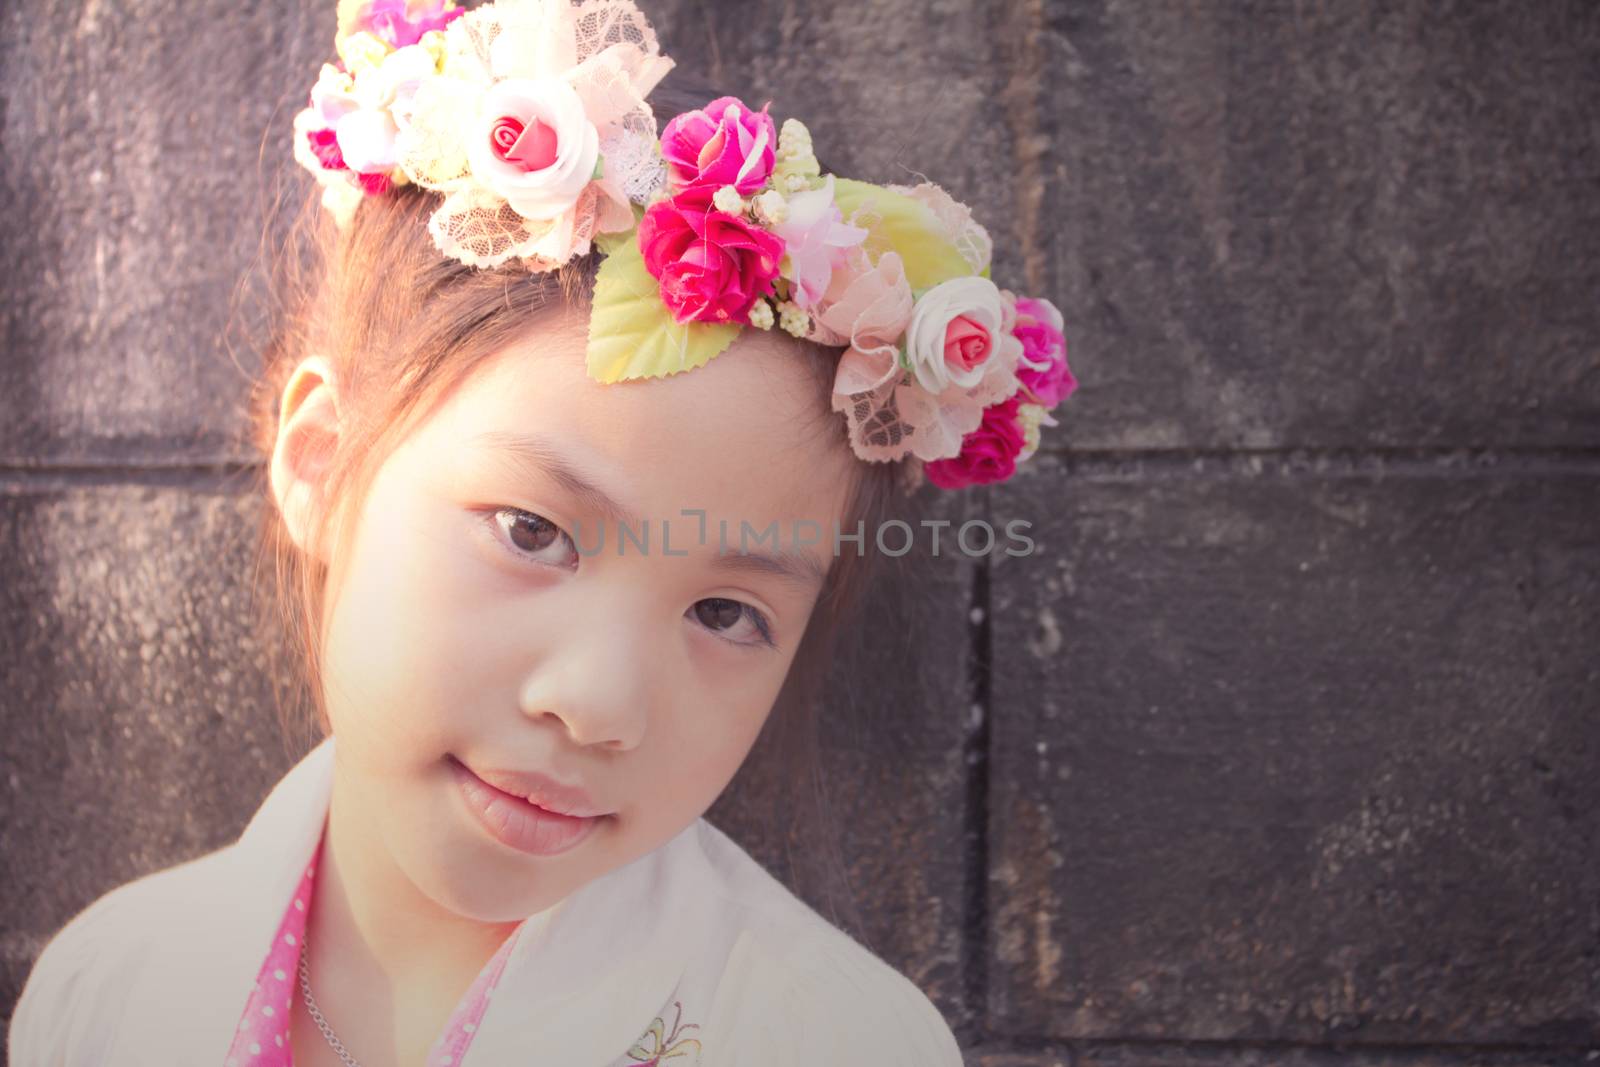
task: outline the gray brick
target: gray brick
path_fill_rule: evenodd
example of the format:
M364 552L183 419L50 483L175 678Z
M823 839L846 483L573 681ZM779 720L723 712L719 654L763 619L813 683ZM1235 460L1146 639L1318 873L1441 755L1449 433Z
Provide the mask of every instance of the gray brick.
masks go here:
M3 1002L10 1005L39 947L73 913L118 884L231 842L288 761L261 666L261 640L247 608L250 539L260 514L247 497L187 489L126 486L51 490L1 496L0 646L7 693L0 712L6 743L0 754L0 787L6 795L6 818L0 821L0 863L10 873L0 935L5 946Z
M1296 4L1253 0L1218 5L1050 3L1040 43L1045 100L1037 128L1046 152L1040 237L1017 244L1048 268L1037 272L1068 318L1069 350L1084 385L1057 440L1078 448L1136 448L1511 444L1592 446L1599 441L1600 223L1600 9L1592 4Z
M1600 791L1594 723L1600 704L1600 530L1595 521L1600 479L1589 469L1290 469L1245 461L1070 474L1051 458L996 493L997 521L1019 516L1038 523L1035 555L999 561L993 572L990 1021L998 1033L1081 1038L1593 1044L1600 1036L1594 996L1600 929Z
M229 351L228 325L234 286L258 250L263 205L288 169L289 119L303 101L333 37L333 5L270 6L152 0L130 7L49 1L7 11L2 24L8 59L0 70L0 93L8 103L0 141L0 239L7 249L8 283L1 291L0 457L27 462L81 463L109 459L218 459L245 454L232 437L246 377L259 358L249 349Z

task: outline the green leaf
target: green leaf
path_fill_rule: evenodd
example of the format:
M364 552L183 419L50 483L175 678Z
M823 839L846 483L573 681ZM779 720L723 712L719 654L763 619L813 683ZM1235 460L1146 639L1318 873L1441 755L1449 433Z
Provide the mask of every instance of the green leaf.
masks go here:
M739 334L740 324L678 323L662 300L657 279L646 269L635 239L618 243L602 262L597 276L587 351L588 376L602 383L669 375L699 367L726 349Z
M614 254L618 247L625 243L631 243L636 234L635 230L594 234L593 244L602 254L609 257Z
M856 208L869 205L878 220L866 223L869 233L865 246L875 259L888 251L896 251L903 261L908 282L912 290L925 290L950 279L973 275L971 265L948 238L934 213L924 204L907 196L870 183L836 177L834 181L835 200L847 221Z

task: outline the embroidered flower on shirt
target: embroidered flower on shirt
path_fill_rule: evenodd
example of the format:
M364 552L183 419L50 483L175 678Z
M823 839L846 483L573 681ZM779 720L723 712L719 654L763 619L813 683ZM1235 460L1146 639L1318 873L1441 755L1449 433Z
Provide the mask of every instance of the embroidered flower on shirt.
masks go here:
M701 1042L695 1038L683 1036L690 1030L699 1030L698 1024L682 1024L683 1007L681 1001L673 1001L677 1012L671 1031L667 1031L662 1016L657 1016L646 1031L627 1053L630 1063L645 1067L654 1067L664 1061L690 1055L692 1046L696 1057L701 1050Z

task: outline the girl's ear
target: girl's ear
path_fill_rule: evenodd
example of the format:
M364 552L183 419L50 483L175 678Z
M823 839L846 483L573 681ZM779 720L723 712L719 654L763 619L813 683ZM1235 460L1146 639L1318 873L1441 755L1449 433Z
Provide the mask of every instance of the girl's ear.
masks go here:
M270 462L270 481L273 497L294 543L309 554L325 482L335 456L341 430L336 381L331 362L320 354L307 357L293 370L280 399L278 430ZM324 548L327 538L318 538L317 555L324 563L328 562Z

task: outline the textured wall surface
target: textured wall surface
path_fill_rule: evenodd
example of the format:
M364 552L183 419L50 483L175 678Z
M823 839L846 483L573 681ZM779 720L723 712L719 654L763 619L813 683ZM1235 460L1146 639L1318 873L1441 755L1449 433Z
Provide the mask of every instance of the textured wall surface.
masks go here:
M1032 521L1034 555L939 567L931 577L949 609L907 635L934 655L915 678L891 654L848 666L884 678L826 738L849 875L875 948L935 997L975 1063L990 1067L1259 1065L1586 1064L1600 1058L1600 4L1568 2L1045 0L816 2L644 0L671 56L752 102L803 118L835 171L887 183L925 175L971 205L997 238L995 278L1062 307L1080 389L1035 467L1005 486L940 502L953 515ZM239 4L213 0L41 0L0 10L0 231L9 270L0 295L0 725L1 1005L10 1005L40 946L67 916L113 885L227 843L286 765L247 612L257 498L234 427L253 357L223 343L234 284L256 251L264 195L289 170L288 123L331 45L334 3ZM711 816L778 871L787 871L781 812L760 779L742 775Z

